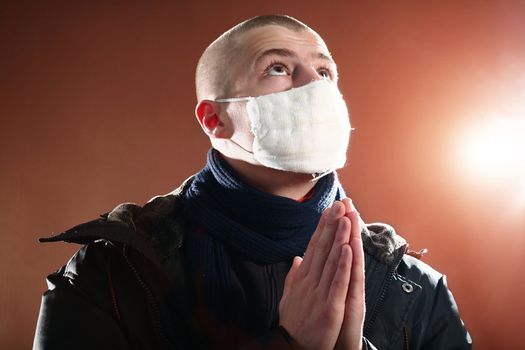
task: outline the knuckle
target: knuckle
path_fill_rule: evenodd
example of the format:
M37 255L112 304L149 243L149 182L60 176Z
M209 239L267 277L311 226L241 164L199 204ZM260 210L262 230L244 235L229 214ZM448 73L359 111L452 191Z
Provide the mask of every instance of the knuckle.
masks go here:
M338 267L342 270L346 270L350 268L352 266L350 261L347 259L340 259L339 261L339 265Z
M329 243L327 239L321 239L317 241L315 247L315 251L320 252L318 251L325 252L330 248L330 247Z
M346 216L344 216L339 219L340 220L343 222L341 224L346 226L349 227L352 223L351 219L350 219Z
M320 313L320 318L324 323L326 325L330 325L334 323L337 313L337 309L330 302Z

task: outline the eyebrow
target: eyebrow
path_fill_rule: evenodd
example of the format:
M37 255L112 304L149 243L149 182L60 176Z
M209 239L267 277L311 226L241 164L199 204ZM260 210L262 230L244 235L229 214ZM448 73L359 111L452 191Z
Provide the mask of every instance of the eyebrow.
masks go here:
M265 51L258 56L255 61L255 65L257 66L260 62L260 61L268 56L277 55L277 56L290 57L297 57L297 54L293 51L288 49L282 48L272 48L274 49L269 49ZM323 53L320 52L313 55L314 58L317 58L328 61L334 64L336 64L335 63L331 57Z

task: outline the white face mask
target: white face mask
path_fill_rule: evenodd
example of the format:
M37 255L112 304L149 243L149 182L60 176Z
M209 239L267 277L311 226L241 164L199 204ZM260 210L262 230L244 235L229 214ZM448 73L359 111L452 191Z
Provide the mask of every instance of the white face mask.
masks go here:
M219 99L215 102L232 102L247 101L246 108L254 137L253 146L253 158L259 163L267 167L292 172L312 174L324 174L343 167L346 161L346 151L348 146L350 134L350 126L347 107L336 85L326 80L319 80L300 87L281 92L255 97L247 97Z

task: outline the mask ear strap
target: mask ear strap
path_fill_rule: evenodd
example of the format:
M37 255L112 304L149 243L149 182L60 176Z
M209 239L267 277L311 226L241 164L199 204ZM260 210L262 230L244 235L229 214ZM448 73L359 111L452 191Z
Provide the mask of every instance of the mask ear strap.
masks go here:
M232 139L230 137L229 141L232 142L235 146L252 155L255 154L251 151L250 151L242 146L238 143Z
M310 181L312 182L317 180L329 174L335 170L327 170L327 171L319 173L315 173L311 174L312 178Z
M252 100L255 97L248 96L246 97L240 97L230 98L216 99L215 102L223 103L236 102L243 102Z

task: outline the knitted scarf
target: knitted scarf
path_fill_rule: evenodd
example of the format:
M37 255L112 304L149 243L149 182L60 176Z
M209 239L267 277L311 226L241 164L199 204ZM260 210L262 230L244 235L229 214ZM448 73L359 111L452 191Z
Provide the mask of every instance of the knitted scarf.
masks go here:
M273 264L284 261L289 261L295 256L302 256L318 223L321 213L335 201L344 198L345 194L334 172L319 179L313 191L312 197L302 203L291 199L259 191L243 182L216 150L212 149L208 152L207 165L198 173L184 195L185 216L188 222L188 235L186 241L191 270L205 278L204 288L208 305L223 322L234 321L229 313L229 307L234 301L229 288L231 284L231 269L230 254L234 254L259 264Z

